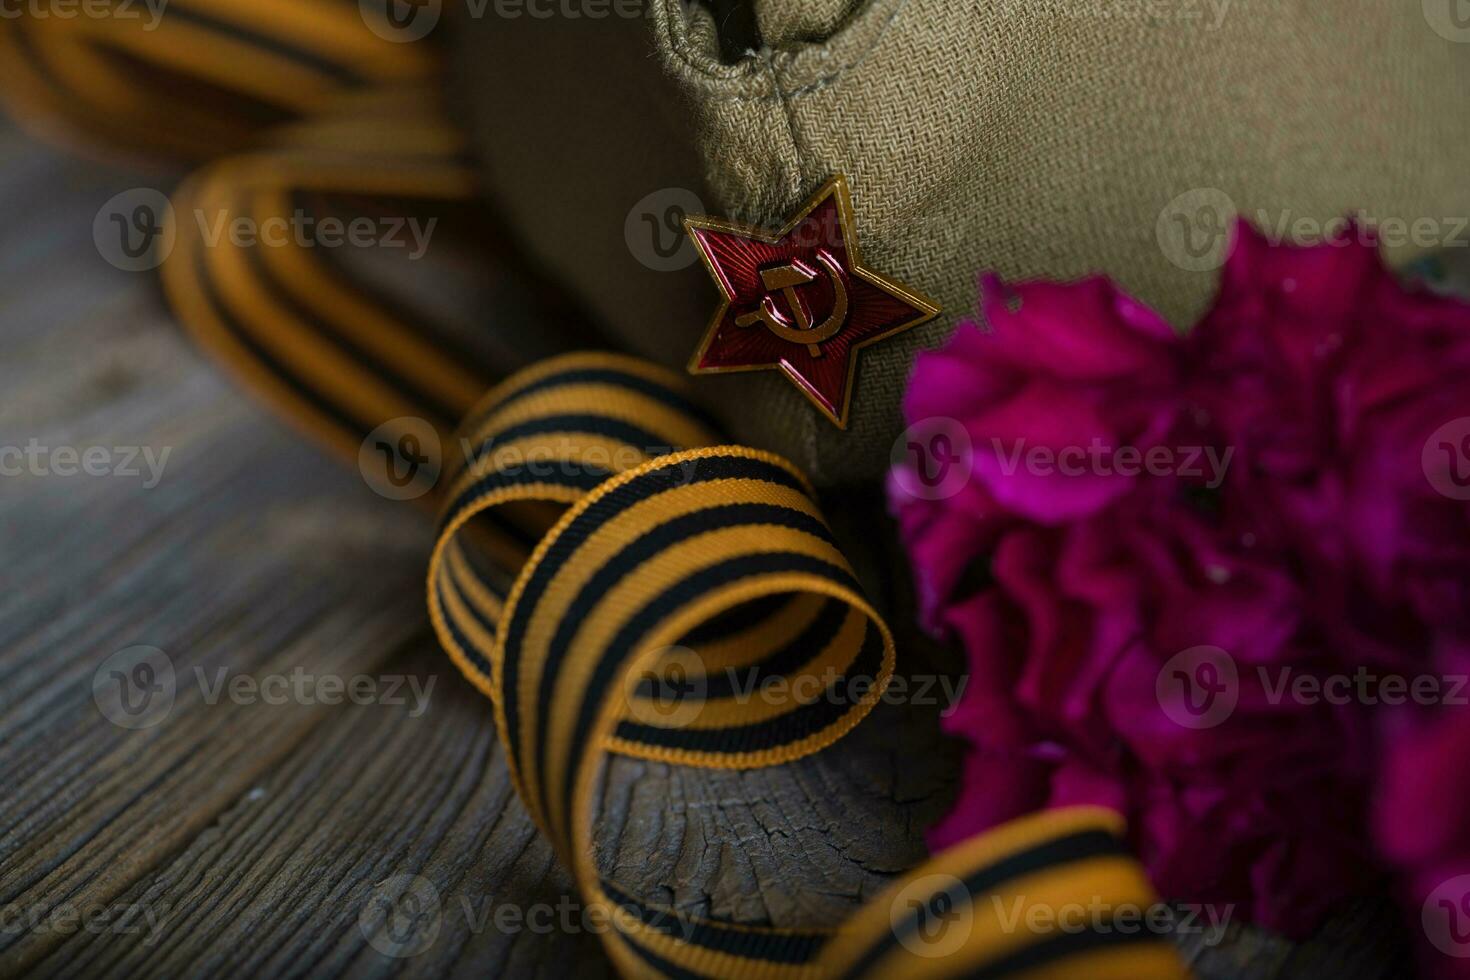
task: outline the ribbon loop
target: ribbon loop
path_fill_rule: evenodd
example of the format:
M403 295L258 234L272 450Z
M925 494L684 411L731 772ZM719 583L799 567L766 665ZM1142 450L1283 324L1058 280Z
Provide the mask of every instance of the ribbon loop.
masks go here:
M895 649L889 629L870 604L821 515L813 490L798 469L781 457L740 446L707 445L718 437L683 391L681 379L629 357L579 353L554 358L512 378L489 394L461 429L465 455L447 470L450 488L429 573L429 607L443 644L468 677L490 696L517 792L572 869L587 902L607 913L607 950L626 975L717 977L957 976L1088 975L1137 978L1182 976L1176 956L1157 934L1109 927L1129 906L1148 907L1149 886L1121 842L1121 820L1110 811L1076 807L1015 822L936 858L859 913L843 931L772 929L694 918L643 903L600 875L592 852L595 787L609 752L713 769L777 765L826 748L859 723L880 699L894 671ZM1036 909L1054 914L1064 901L1111 911L1078 931L1030 926ZM476 559L463 539L473 529L484 533ZM1032 913L1021 928L1007 912Z
M536 364L494 388L461 424L461 454L423 477L446 492L427 582L430 615L442 643L468 679L490 697L518 793L573 871L586 903L614 927L603 936L608 953L625 976L790 978L879 977L1178 978L1184 970L1162 934L1125 923L1154 900L1141 870L1123 848L1121 818L1107 809L1072 807L1013 821L941 854L865 906L838 933L701 920L643 902L599 875L592 849L592 792L608 751L710 768L775 765L830 746L875 706L894 671L894 642L829 532L807 480L788 462L765 452L727 445L672 373L630 357L573 353ZM287 416L352 460L366 431L409 416L445 433L481 390L483 374L417 315L406 315L362 277L290 243L268 254L205 238L199 216L238 215L264 227L324 206L327 194L429 205L472 200L475 187L462 136L443 117L431 47L391 43L365 5L271 0L174 0L156 34L115 19L0 19L0 95L18 115L51 131L63 124L116 147L190 159L235 152L197 174L175 194L163 277L171 305L199 340Z

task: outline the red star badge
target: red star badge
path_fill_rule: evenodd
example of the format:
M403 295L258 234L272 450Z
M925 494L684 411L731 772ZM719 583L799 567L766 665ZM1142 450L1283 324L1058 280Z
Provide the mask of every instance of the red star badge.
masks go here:
M686 217L684 224L724 298L688 368L694 374L779 369L836 425L845 429L850 407L858 350L934 318L940 310L933 302L862 265L847 180L841 174L832 179L776 234L707 217Z

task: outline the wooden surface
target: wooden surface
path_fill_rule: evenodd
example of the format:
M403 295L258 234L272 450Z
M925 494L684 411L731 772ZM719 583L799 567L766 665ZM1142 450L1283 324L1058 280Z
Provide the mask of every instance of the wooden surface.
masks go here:
M460 679L438 648L424 615L423 576L431 528L427 515L375 496L356 473L321 455L220 376L169 322L151 275L122 273L103 263L91 241L92 216L114 192L152 180L59 158L7 131L0 132L0 386L0 445L167 447L171 452L157 487L128 476L0 476L0 891L0 976L420 975L598 977L609 972L594 934L557 924L578 896L512 793L485 699ZM785 925L835 923L924 855L922 833L949 805L958 752L938 737L933 712L886 706L836 749L776 771L714 774L623 760L610 769L603 797L601 861L634 892L690 911ZM1201 977L1399 977L1403 948L1393 918L1370 904L1354 911L1302 948L1235 926L1217 949L1183 943ZM298 667L314 676L410 677L431 687L427 709L415 717L413 704L210 703L194 674L286 675ZM113 725L93 696L93 678L109 656L140 643L164 650L178 674L176 703L161 724L137 731Z

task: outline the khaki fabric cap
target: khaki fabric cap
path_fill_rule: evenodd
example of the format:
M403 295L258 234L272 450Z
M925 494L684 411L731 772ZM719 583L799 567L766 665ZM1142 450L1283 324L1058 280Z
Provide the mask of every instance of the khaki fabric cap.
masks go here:
M1346 213L1381 221L1392 259L1470 243L1470 29L1455 18L1455 0L1184 0L985 0L753 0L759 46L741 50L710 8L682 0L652 0L632 17L630 4L565 1L548 17L461 16L455 32L457 97L476 133L489 193L527 252L567 286L627 349L680 368L699 344L719 297L691 248L676 253L670 216L684 206L776 228L835 172L849 175L865 263L942 303L940 318L861 352L848 431L838 430L776 372L699 377L694 384L738 439L788 455L825 487L876 478L902 428L900 400L915 352L940 345L960 319L974 316L977 272L1066 279L1105 272L1183 328L1209 304L1233 211L1291 237L1310 239Z

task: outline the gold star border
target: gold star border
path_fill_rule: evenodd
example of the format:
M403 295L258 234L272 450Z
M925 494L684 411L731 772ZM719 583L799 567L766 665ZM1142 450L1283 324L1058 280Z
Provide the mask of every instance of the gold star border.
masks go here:
M848 180L840 173L830 178L780 230L774 233L765 229L706 216L685 216L683 226L698 250L706 269L720 291L722 300L686 370L693 375L735 373L779 369L803 396L839 429L846 430L855 386L855 376L860 353L863 349L935 318L942 310L938 304L898 282L869 268L862 262ZM717 334L735 298L725 287L710 255L693 230L703 229L750 238L773 246L789 235L832 195L837 197L839 223L848 258L849 272L917 309L917 316L854 344L849 350L841 411L836 415L808 389L804 379L784 363L701 368L699 364Z

